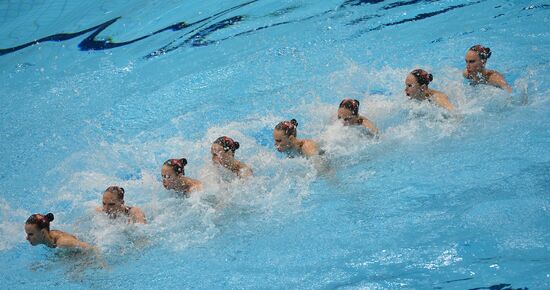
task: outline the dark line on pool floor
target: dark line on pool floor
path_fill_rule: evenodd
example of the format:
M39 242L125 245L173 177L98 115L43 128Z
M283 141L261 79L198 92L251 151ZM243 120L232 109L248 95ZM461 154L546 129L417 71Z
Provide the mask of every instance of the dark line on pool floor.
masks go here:
M529 289L527 287L523 288L513 288L512 289L511 284L501 283L502 284L498 284L487 287L471 288L468 290L525 290Z
M120 19L121 17L114 18L95 26L73 33L59 33L48 36L13 47L4 49L0 49L0 56L18 51L25 48L44 42L59 42L69 40L93 31L94 32L78 44L79 49L83 51L96 50L102 50L115 48L131 44L168 30L177 31L194 26L223 15L258 1L259 0L252 0L224 10L213 15L189 24L185 22L180 22L166 27L146 35L129 41L119 42L114 42L110 39L102 40L97 40L96 37L103 31ZM196 46L205 45L204 37L213 32L231 25L236 22L242 20L242 16L235 16L235 17L223 20L207 27L206 29L200 30L186 40ZM201 28L200 25L197 30Z
M425 19L445 13L456 9L465 7L481 3L483 1L478 1L474 2L462 4L452 6L439 10L431 12L418 14L414 17L388 23L379 25L379 26L361 31L354 36L357 37L365 33L373 31L380 30L386 27L398 25L405 23L417 21Z
M78 44L78 48L82 51L99 50L105 50L125 46L137 42L166 31L180 31L188 29L184 34L177 37L162 47L142 57L148 59L168 53L182 47L201 47L237 37L247 35L265 29L283 25L305 21L331 13L337 12L338 8L325 11L295 20L284 21L258 27L244 31L216 40L209 40L208 37L215 32L244 21L248 18L243 15L237 15L214 22L217 18L256 2L260 0L253 0L223 10L212 15L191 23L179 22L132 40L120 42L114 42L111 38L103 39L95 39L99 34L119 20L120 16L87 29L73 33L60 33L41 38L12 48L0 49L0 56L11 53L42 42L61 42L92 32L92 33ZM452 10L469 6L483 2L482 0L447 7L443 9L426 13L421 13L413 17L379 25L375 27L362 30L354 34L352 38L358 37L365 33L378 30L383 28L421 20L446 13ZM411 0L392 3L379 8L379 10L388 10L393 8L425 2L436 2L440 0ZM366 4L377 4L385 1L346 0L340 7L360 6ZM367 15L352 21L346 25L356 25L371 19L383 16L376 14L374 15ZM297 7L292 6L278 10L282 14L298 9Z

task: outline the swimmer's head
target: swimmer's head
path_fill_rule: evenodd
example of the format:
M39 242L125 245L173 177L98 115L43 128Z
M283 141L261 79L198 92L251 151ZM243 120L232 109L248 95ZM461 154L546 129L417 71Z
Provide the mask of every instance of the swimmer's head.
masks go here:
M27 220L25 224L26 239L28 240L30 244L34 246L43 243L45 239L45 235L44 231L49 232L50 230L50 222L54 220L54 216L51 212L45 215L41 214L34 214L30 216Z
M187 164L187 160L184 158L180 159L170 159L164 162L161 171L162 180L163 186L167 189L173 189L176 183L177 177L185 175L184 168Z
M485 66L487 61L491 55L491 49L478 44L471 47L466 54L465 60L466 64L466 68L468 72L473 73L481 72Z
M424 70L420 69L416 69L407 75L405 82L405 94L410 98L420 98L427 89L430 82L433 81L433 76Z
M276 149L280 152L284 152L288 150L292 147L293 141L296 139L298 122L294 119L288 121L282 121L276 125L273 133L274 141Z
M239 142L234 141L233 139L226 136L223 136L216 139L213 143L211 147L211 151L213 158L218 158L222 160L233 158L236 150L239 149L240 145Z
M360 102L358 100L354 99L345 99L343 100L342 100L339 106L338 113L338 119L348 120L349 119L358 116Z
M102 199L102 210L107 213L111 215L121 211L124 207L124 195L125 191L124 188L117 186L110 186L104 191Z

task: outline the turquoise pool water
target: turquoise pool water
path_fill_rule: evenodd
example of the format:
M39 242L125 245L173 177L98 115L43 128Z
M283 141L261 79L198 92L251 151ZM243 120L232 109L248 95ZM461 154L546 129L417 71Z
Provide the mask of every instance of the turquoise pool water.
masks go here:
M135 289L198 288L491 289L550 289L550 109L548 80L550 75L549 3L542 1L337 1L98 1L87 3L56 1L0 1L0 137L0 235L1 283L6 289L63 288ZM22 224L31 213L51 211L57 216L51 227L71 232L101 249L105 268L92 257L31 246L26 242ZM319 174L305 158L286 159L274 151L271 133L277 121L298 118L300 136L319 139L333 169L327 174ZM511 96L493 87L470 87L461 79L465 50L477 42L489 46L494 51L488 66L503 73L516 90ZM247 182L222 182L209 162L210 143L220 135L232 136L242 144L236 155L254 169L255 177ZM405 74L420 66L434 73L433 87L447 93L460 112L450 119L432 106L408 102L403 93ZM114 183L126 188L127 203L142 207L150 224L138 227L110 221L94 212L104 189ZM160 165L170 157L187 157L187 175L205 181L204 191L184 201L161 188ZM336 106L344 96L361 100L361 112L375 122L383 133L379 140L366 139L335 123Z

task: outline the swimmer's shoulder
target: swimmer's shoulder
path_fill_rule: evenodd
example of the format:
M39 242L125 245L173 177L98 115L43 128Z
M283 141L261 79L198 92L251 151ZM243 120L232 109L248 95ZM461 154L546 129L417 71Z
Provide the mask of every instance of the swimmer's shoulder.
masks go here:
M317 143L312 140L307 139L303 141L301 148L301 149L304 155L309 156L318 155L319 153L319 148L317 144Z
M56 230L51 230L50 233L52 237L55 242L55 246L58 248L87 248L90 246L86 243L82 242L75 236L71 234L62 231Z
M439 100L442 99L448 99L448 96L444 93L440 91L434 90L432 88L431 93L432 100L433 99Z
M449 98L445 93L435 90L432 89L431 92L431 98L437 105L446 109L450 111L454 109L454 107L449 100Z
M202 182L198 180L186 177L185 177L184 181L187 188L186 192L190 192L200 190L202 189Z
M487 70L485 77L488 82L494 82L499 81L504 79L504 76L497 71L495 70Z
M248 165L244 163L239 161L239 163L237 175L240 177L246 177L254 175L252 170Z
M370 135L375 136L379 135L379 130L376 126L371 120L364 116L360 116L361 120L361 125L367 129L368 129Z
M132 222L139 223L146 223L145 215L141 209L142 208L136 207L131 207L128 212Z
M492 85L496 86L502 89L506 90L511 93L512 89L505 79L503 75L497 71L493 70L488 70L486 77L488 83Z

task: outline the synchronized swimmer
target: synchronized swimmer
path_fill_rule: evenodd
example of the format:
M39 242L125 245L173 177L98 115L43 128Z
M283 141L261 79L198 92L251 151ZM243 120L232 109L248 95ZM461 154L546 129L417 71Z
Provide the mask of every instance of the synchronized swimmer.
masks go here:
M97 209L98 211L106 213L109 217L114 219L121 216L127 218L129 223L139 223L143 224L146 223L145 215L141 209L137 207L133 207L125 205L124 196L125 192L124 188L116 186L109 186L104 192L102 200L102 207Z
M202 183L199 181L185 176L184 168L187 164L187 160L184 158L180 159L170 159L164 162L161 171L162 182L164 187L169 190L173 190L184 195L184 196L188 197L191 192L202 189Z
M80 241L73 235L57 230L50 230L50 222L54 220L54 215L49 213L45 215L35 213L29 217L25 224L26 238L32 246L43 244L51 248L91 248L88 244ZM277 123L273 131L274 145L277 151L284 153L289 157L301 156L309 158L322 155L323 152L315 141L308 139L298 139L297 134L298 122L294 119ZM473 85L484 84L495 86L511 93L512 89L501 74L496 71L484 68L491 55L490 49L476 44L470 48L466 54L466 67L462 75ZM428 87L433 78L431 74L422 69L415 69L406 76L405 83L405 94L409 99L419 101L427 101L449 111L453 111L454 107L446 94ZM117 186L110 186L104 191L102 199L102 207L97 208L97 211L106 214L111 218L127 218L128 223L145 224L146 220L143 212L140 208L125 205L124 196L125 192L124 188ZM162 183L165 189L174 191L188 197L193 192L201 190L203 186L201 181L185 176L184 168L187 164L187 159L170 159L164 162L161 169ZM241 145L229 137L223 136L216 139L211 146L212 161L214 165L226 169L241 178L253 176L253 171L249 166L235 158L235 152ZM361 126L368 130L370 136L378 136L380 131L371 120L359 114L359 101L354 99L343 99L338 107L337 116L344 126Z
M503 75L498 72L493 70L489 70L485 68L487 61L492 54L490 48L478 44L471 47L466 54L465 60L466 66L463 75L466 79L470 80L470 84L474 85L481 84L488 84L505 90L512 94L512 88L508 84L504 78Z
M405 82L405 94L411 99L422 101L426 100L435 104L450 111L453 111L453 106L450 102L447 95L443 93L429 88L428 86L431 81L433 81L433 76L424 70L420 69L415 69L406 77Z
M343 121L344 126L362 126L367 129L368 129L370 134L375 136L379 134L379 130L374 124L374 123L367 118L363 116L359 115L359 107L360 101L353 99L344 99L340 104L338 109L337 116L338 119Z
M222 167L227 169L235 174L240 177L247 177L252 175L252 171L250 167L244 163L239 161L235 157L235 152L240 146L239 142L237 142L230 138L226 136L222 136L214 141L211 147L212 160L214 164Z
M294 119L293 119L289 121L283 121L277 124L273 132L273 136L276 149L280 152L286 153L288 157L301 156L309 157L321 154L320 153L319 146L313 140L305 139L297 139L297 130L298 122Z
M54 221L54 216L51 212L45 215L41 214L34 214L29 217L26 222L25 225L26 238L32 246L43 244L50 248L89 248L90 246L86 243L79 241L74 235L58 230L50 230L50 222Z

